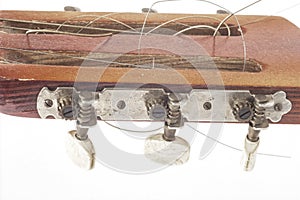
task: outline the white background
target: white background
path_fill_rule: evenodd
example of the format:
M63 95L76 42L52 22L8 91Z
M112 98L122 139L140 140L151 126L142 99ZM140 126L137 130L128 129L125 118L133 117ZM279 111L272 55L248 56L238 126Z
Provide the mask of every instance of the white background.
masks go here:
M74 128L74 123L60 120L49 120L29 119L0 115L0 147L1 176L0 199L28 199L32 200L49 199L88 199L154 199L243 199L286 199L293 200L300 199L300 171L300 142L299 125L273 125L261 134L261 141L260 152L292 156L289 158L282 158L263 156L258 156L255 170L250 173L243 172L239 165L241 153L220 145L204 160L198 159L201 146L204 140L203 136L199 135L193 143L190 161L186 165L171 167L153 174L139 175L131 175L117 172L98 163L94 171L84 171L73 165L65 153L64 144L64 138L68 131ZM65 5L79 6L82 11L125 11L140 12L141 8L150 6L152 1L140 1L136 0L126 1L118 0L100 1L92 0L62 1L58 0L46 1L29 0L25 1L11 0L1 0L0 9L41 10L54 10L61 11ZM279 12L300 2L298 1L276 1L266 0L242 12L244 14L281 15L300 26L299 6ZM180 3L165 3L154 7L160 12L174 12L213 13L218 9L202 2L184 1ZM141 153L143 141L134 141L118 131L101 123L107 138L118 147L126 151ZM226 124L223 129L223 133L220 141L238 148L243 148L243 142L247 129L247 125ZM234 12L252 1L214 1ZM206 133L208 124L199 124L199 130ZM187 127L185 131L190 131Z

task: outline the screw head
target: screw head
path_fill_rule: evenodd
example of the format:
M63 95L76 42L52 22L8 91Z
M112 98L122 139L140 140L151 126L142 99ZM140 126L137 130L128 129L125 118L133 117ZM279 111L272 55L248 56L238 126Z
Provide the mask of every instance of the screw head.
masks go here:
M126 105L125 101L121 100L119 102L118 100L117 107L117 108L121 110L125 108L126 106Z
M69 119L73 119L75 114L75 110L73 109L72 105L66 105L68 106L64 106L61 110L61 114L63 117L63 118L68 120Z
M254 112L253 108L249 102L237 102L233 108L233 113L236 119L240 122L248 122L252 119Z
M50 99L45 99L44 103L45 107L49 108L53 106L53 101Z
M283 107L281 103L278 103L274 105L274 110L277 111L282 111Z
M241 108L238 114L240 119L245 120L249 120L252 115L252 110L248 107L244 107L246 108Z
M206 110L211 110L212 106L213 105L209 102L205 102L203 105L203 108Z
M165 119L166 114L166 110L164 106L159 104L155 105L154 105L151 107L150 108L148 112L149 113L149 117L154 120L161 120Z

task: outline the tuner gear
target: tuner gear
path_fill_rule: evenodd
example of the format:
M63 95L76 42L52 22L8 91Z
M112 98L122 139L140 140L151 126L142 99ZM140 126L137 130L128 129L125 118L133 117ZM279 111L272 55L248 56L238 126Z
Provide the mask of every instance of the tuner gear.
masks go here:
M186 163L189 157L190 147L188 142L175 134L183 127L185 122L205 122L209 121L213 123L228 122L248 122L249 126L248 132L244 142L244 150L242 163L244 171L250 171L254 168L257 151L260 140L259 136L260 132L269 126L269 121L273 122L277 122L292 109L292 103L286 97L285 91L279 91L273 94L251 94L251 92L246 90L231 90L227 91L219 90L214 90L213 99L210 91L203 89L194 89L190 92L170 93L160 88L143 88L136 90L120 88L104 88L101 92L83 91L78 91L72 87L58 87L54 91L44 87L40 92L37 99L37 110L41 118L46 118L51 116L57 119L72 119L76 120L76 131L71 131L68 135L69 142L67 146L72 159L78 166L88 169L92 168L95 156L92 143L88 136L89 129L97 124L97 118L101 120L148 121L164 121L164 126L163 133L152 135L146 139L144 151L146 157L155 162L165 164L169 164ZM212 113L211 109L219 102L225 102L225 118L217 113ZM200 105L200 111L195 105ZM116 102L118 110L115 109Z
M254 114L254 110L253 106L250 102L246 101L244 102L237 102L233 107L233 113L236 119L240 122L248 122L253 118Z
M151 119L156 120L164 120L166 116L166 109L164 105L157 103L153 104L150 104L148 110L148 114Z
M75 114L76 114L72 104L72 100L71 96L64 96L66 97L59 98L58 101L58 112L60 116L64 119L69 120L73 120L75 118Z
M167 115L166 100L164 95L165 94L160 91L155 91L157 92L149 92L146 96L145 94L147 112L150 119L159 121L164 120Z

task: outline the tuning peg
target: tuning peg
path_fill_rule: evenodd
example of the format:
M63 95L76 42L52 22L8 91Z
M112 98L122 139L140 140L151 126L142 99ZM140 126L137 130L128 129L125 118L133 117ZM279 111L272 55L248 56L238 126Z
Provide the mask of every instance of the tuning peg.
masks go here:
M249 122L248 134L247 135L244 142L244 148L242 162L241 161L242 166L245 171L249 171L253 170L254 166L255 166L257 150L260 142L259 135L261 131L269 127L269 122L267 118L266 117L266 108L270 106L273 106L273 102L271 96L269 95L255 95L254 100L253 116Z
M157 10L150 8L142 8L142 13L157 13Z
M220 102L225 102L221 95L216 95L212 98L210 92L200 89L196 89L188 93L173 93L167 92L160 88L135 90L113 89L106 88L102 92L82 91L78 91L74 88L70 87L59 87L54 92L45 87L40 91L37 101L37 110L41 118L45 118L52 116L59 119L76 120L77 130L69 132L67 146L68 152L72 160L79 166L86 169L90 169L94 166L95 154L92 142L88 139L88 130L96 125L98 116L101 120L111 120L120 119L125 121L129 120L164 121L164 132L148 137L145 142L144 152L146 157L154 161L165 165L182 164L189 160L190 147L189 143L182 138L176 136L176 131L183 127L185 122L205 121L212 120L212 122L245 122L249 123L249 130L244 143L244 153L242 162L244 171L250 171L254 168L257 151L260 142L259 133L269 127L269 122L279 122L283 115L287 114L292 108L292 103L288 100L285 91L279 91L273 94L251 94L250 91L225 91L227 104L225 116L211 113L211 109ZM195 104L202 105L201 110L195 109ZM220 94L224 93L223 89L222 91L215 91ZM131 92L135 95L130 96ZM120 98L122 93L122 101Z
M187 162L189 158L190 150L190 146L188 142L181 137L175 136L176 132L183 124L180 105L181 97L172 93L167 96L167 102L165 107L163 104L159 104L159 101L152 99L152 103L148 105L148 112L150 117L159 119L163 118L165 119L164 132L163 134L159 134L153 135L147 138L145 142L145 146L144 151L146 157L151 160L158 163L165 165L174 165L183 164Z
M66 149L69 156L74 163L81 168L86 169L88 170L93 168L94 167L95 157L95 152L93 144L89 138L85 138L84 140L79 139L77 135L77 131L75 130L71 130L67 136L66 143Z
M86 91L84 91L79 93L77 105L78 109L76 117L76 130L70 131L68 135L66 145L68 154L74 163L80 167L86 169L91 169L94 167L95 157L95 152L93 144L89 138L88 133L89 129L97 124L95 109L94 110L93 104L95 97L93 93Z
M64 9L64 11L68 11L79 12L81 11L80 8L72 6L65 6Z
M253 170L254 166L255 166L257 150L259 146L260 141L258 137L257 141L251 141L247 136L245 139L244 148L243 157L241 163L244 170L245 171L249 171Z
M177 136L176 135L173 141L169 141L165 140L163 134L157 134L151 136L146 139L144 152L146 157L151 160L158 163L165 165L178 165L186 163L189 159L190 150L190 146L188 142L182 138Z

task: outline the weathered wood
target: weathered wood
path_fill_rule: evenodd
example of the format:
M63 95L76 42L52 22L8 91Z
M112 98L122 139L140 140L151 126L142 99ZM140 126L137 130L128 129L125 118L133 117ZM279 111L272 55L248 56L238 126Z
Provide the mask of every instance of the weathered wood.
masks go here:
M50 29L54 30L58 29L62 31L76 32L79 30L83 33L87 33L91 34L96 33L104 33L111 32L113 29L118 30L123 30L130 33L135 32L128 28L129 27L140 30L145 19L146 13L108 13L87 12L89 13L81 12L41 12L37 11L33 12L15 11L1 11L0 15L0 19L11 19L2 24L5 31L6 27L13 26L17 29L8 29L13 33L24 33L26 29L30 28L33 29L37 28L40 29ZM176 19L178 20L166 24L162 27L169 30L178 31L187 26L199 25L199 19L203 24L216 27L223 17L224 16L210 15L197 15L193 14L189 15L177 14L163 14L155 13L148 16L146 23L146 27L155 27L165 22ZM184 34L195 35L211 35L213 31L210 29L200 28L202 29L193 29L186 32ZM230 29L231 35L240 35L238 28L229 22L228 23ZM225 28L220 30L221 35L227 35L228 32ZM102 28L103 31L100 31L96 28ZM30 21L30 27L26 21ZM83 30L80 26L86 26ZM121 24L116 21L118 21L125 23ZM51 22L51 24L47 24L47 22ZM60 25L64 22L64 26ZM90 24L91 20L94 23ZM114 18L114 21L110 20ZM117 33L114 30L113 33Z
M242 58L228 58L204 56L187 56L183 57L178 55L168 55L150 54L146 55L144 54L140 55L128 54L120 55L104 53L97 53L71 52L51 51L26 52L18 50L8 50L3 56L8 60L13 60L20 63L29 64L71 66L80 66L101 67L105 67L101 62L97 61L103 59L113 61L108 67L116 67L134 68L138 67L149 68L161 68L165 69L169 68L182 69L215 70L245 72L259 72L262 70L262 66L253 59L247 59L246 61Z
M26 81L14 80L8 81L0 80L0 111L6 114L15 116L28 117L38 118L39 116L36 109L36 102L37 96L42 87L47 87L54 90L57 87L68 86L73 87L75 83L71 82L37 81ZM224 89L233 90L249 90L255 94L271 94L281 90L287 92L287 98L293 103L293 108L288 114L284 116L280 123L285 124L300 124L300 92L298 88L288 88L253 87L245 87L241 86L231 87L233 86L224 88ZM95 84L85 83L76 83L80 87L94 91L98 91L106 87L113 87L116 85L113 83L107 83L101 82L95 88ZM179 85L174 84L172 85L164 85L165 89L174 91L185 92L191 88L189 86ZM124 84L118 84L118 87L130 88L138 86L135 84ZM161 86L156 84L148 84L143 86L143 87L147 88ZM192 85L193 88L206 89L206 86L200 86ZM217 86L214 88L219 89Z
M131 87L140 84L146 87L160 86L179 91L186 90L190 85L194 88L206 88L208 84L214 88L239 89L251 90L254 94L263 93L269 94L281 90L285 91L293 104L293 109L280 123L300 124L300 33L299 28L282 18L278 17L252 16L238 16L244 32L244 37L246 45L246 60L256 63L241 70L241 63L244 59L244 54L241 36L237 32L230 36L209 36L207 31L189 32L188 39L194 44L200 45L203 51L199 53L196 48L179 45L178 41L183 41L187 38L181 36L161 35L151 35L143 36L141 43L142 50L137 50L140 34L125 34L102 37L81 37L69 35L49 34L27 35L21 30L11 30L9 34L1 33L0 46L0 112L12 115L28 117L38 117L36 110L36 98L39 91L42 87L74 86L74 82L81 82L83 86L89 88L93 82L99 83L96 89L100 89L105 86L112 87L117 84L123 87ZM85 24L94 18L88 17L75 17L82 15L102 15L106 13L28 12L18 12L0 11L0 26L3 31L8 31L7 26L25 27L26 23L15 22L14 20L27 20L60 23L70 20L69 25ZM110 64L82 61L85 56L97 59L118 54L115 61L132 64L144 64L151 65L151 59L155 58L158 64L163 64L169 68L165 68L154 65L150 68L140 68L126 65ZM146 14L111 14L114 19L130 25L135 28L142 26ZM188 15L156 14L151 14L147 20L148 24L154 26L175 18L183 17ZM179 21L190 25L202 23L217 26L216 20L199 15L194 15L199 17L183 19ZM216 68L207 67L198 62L195 70L187 62L199 57L211 57L216 64ZM113 23L107 19L99 19L92 27L120 28L120 24ZM238 67L223 64L231 61L239 61ZM167 27L174 31L181 28L175 24L171 24ZM231 18L227 23L236 28L236 22ZM56 25L43 25L42 28L55 29ZM89 29L84 33L97 34L96 30ZM215 18L224 19L223 15L209 15ZM64 31L73 31L79 28L69 27ZM35 28L40 25L33 23L29 29ZM134 47L132 51L127 52L130 46ZM13 63L12 60L23 64ZM7 18L12 20L8 23ZM231 27L232 31L236 30Z

